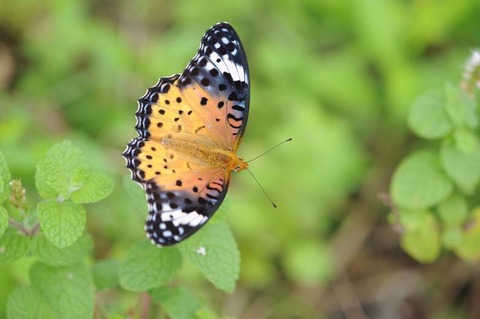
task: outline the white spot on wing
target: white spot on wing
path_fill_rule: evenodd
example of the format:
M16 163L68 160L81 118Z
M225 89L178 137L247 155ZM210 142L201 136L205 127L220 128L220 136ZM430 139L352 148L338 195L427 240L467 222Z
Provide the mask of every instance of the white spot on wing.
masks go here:
M182 225L187 225L191 227L195 227L202 224L206 222L208 218L194 211L186 213L178 209L176 210L162 213L161 217L162 221L172 221L175 227Z
M216 52L212 52L210 56L210 60L213 61L214 65L220 70L220 74L226 72L231 74L233 80L236 81L240 81L247 82L245 76L245 71L242 65L238 64L237 64L231 60L227 59L224 59L217 54ZM217 60L218 59L222 60L220 62L216 62Z

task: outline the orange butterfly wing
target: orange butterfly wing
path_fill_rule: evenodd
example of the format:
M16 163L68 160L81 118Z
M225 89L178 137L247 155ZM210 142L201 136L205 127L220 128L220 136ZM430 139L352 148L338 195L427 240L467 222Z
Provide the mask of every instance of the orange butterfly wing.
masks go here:
M156 85L148 89L146 94L139 99L139 105L136 115L137 120L136 129L139 135L130 142L123 154L134 180L140 183L146 191L149 213L145 227L146 233L153 243L163 246L177 243L191 235L207 222L223 201L228 188L231 171L244 169L248 165L235 154L246 128L249 106L249 77L247 60L243 47L235 30L228 23L219 23L208 30L202 38L200 49L181 75L177 74L170 77L161 78Z

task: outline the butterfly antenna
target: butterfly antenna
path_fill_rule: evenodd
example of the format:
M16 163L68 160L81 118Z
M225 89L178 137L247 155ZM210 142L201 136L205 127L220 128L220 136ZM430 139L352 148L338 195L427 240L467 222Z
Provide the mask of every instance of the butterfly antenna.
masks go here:
M266 151L250 160L246 161L248 163L253 161L259 158L268 153L279 146L287 142L292 141L292 138L288 138L282 142L272 147ZM257 182L258 184L258 181Z
M253 174L249 169L246 169L248 172L250 174L257 184L261 189L265 195L271 203L274 208L277 208L277 206L273 201L259 182Z

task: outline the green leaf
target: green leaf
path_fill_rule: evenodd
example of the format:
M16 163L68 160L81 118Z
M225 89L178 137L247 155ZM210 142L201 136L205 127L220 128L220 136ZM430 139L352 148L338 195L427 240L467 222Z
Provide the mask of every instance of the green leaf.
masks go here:
M440 154L442 165L448 176L467 194L473 194L480 181L480 147L478 147L472 152L466 153L459 149L451 142L445 141L442 145Z
M455 126L459 127L463 127L476 128L478 125L478 117L476 113L476 107L475 100L470 97L458 86L454 85L450 83L447 83L444 88L446 102L445 103L445 108L448 115L451 120Z
M435 261L439 256L441 249L441 244L440 237L435 218L430 211L401 211L400 216L401 222L405 229L401 239L401 246L407 253L421 263L429 263Z
M25 319L38 318L53 319L57 318L51 308L37 291L32 287L27 286L23 287L17 287L9 296L7 304L7 319Z
M60 202L53 200L44 200L37 205L38 220L47 239L59 248L64 248L73 244L82 234L85 226L86 218L86 212L82 206L69 201Z
M114 185L112 179L106 175L99 173L92 172L87 174L81 185L78 185L79 189L75 191L71 194L71 200L76 203L82 204L87 203L91 203L99 201L108 196L112 192Z
M119 287L119 279L118 275L119 267L119 262L115 260L104 260L98 262L94 265L92 270L93 272L93 276L96 288L99 290L109 288Z
M169 318L174 319L187 319L194 318L196 311L200 308L201 304L193 295L189 290L184 287L177 287L171 288L163 286L157 288L151 292L153 299L161 303L167 314Z
M176 247L157 247L147 241L143 241L132 246L124 260L120 263L119 276L120 284L124 289L137 292L144 291L157 287L166 283L174 277L181 265L181 255Z
M480 207L478 207L471 213L471 225L464 231L461 243L456 246L455 250L456 254L466 261L478 263L480 260Z
M475 131L473 131L469 129L459 128L455 130L453 135L455 142L456 147L463 152L468 154L473 152L480 147L480 143L478 138L474 132Z
M438 206L438 213L444 225L448 228L460 227L466 220L468 213L468 206L465 198L459 195L454 195Z
M7 210L4 207L0 206L0 238L1 238L8 226L8 218L9 218Z
M227 218L228 214L230 210L231 201L230 197L227 196L222 203L222 204L211 218L209 221L210 224L222 222L225 222Z
M147 204L145 192L139 184L131 180L130 176L124 175L123 178L123 185L130 200L131 204L130 206L137 210L143 214L147 211Z
M456 250L461 244L463 240L463 236L462 232L460 228L447 228L449 229L445 229L442 233L442 240L443 246L447 249Z
M10 172L8 167L7 162L2 152L0 152L0 204L7 200L9 196L9 183L11 179Z
M233 236L226 222L221 222L217 223L205 225L195 236L183 242L178 245L183 256L196 266L206 277L210 281L218 288L230 293L235 289L236 282L239 277L240 267L240 257L237 245Z
M4 234L0 239L0 263L10 263L18 259L26 254L29 248L29 240L25 236L18 234L15 230L11 230L4 233Z
M452 183L444 174L441 170L437 156L428 151L418 151L405 158L395 170L391 184L390 189L394 202L399 206L409 209L423 209L438 204L447 198L451 193L453 189Z
M67 319L74 318L93 318L94 294L94 289L91 274L83 263L60 267L55 267L36 262L30 269L30 279L33 287L41 294L58 318L63 318Z
M433 139L442 137L446 135L451 131L453 127L444 108L445 98L442 91L438 90L433 90L423 94L413 103L409 113L408 122L409 126L418 136L429 139Z
M93 243L91 237L86 234L82 236L70 246L65 248L59 248L51 243L44 235L40 234L34 237L32 244L32 250L40 262L53 266L63 266L80 262L89 254L93 247Z
M86 166L83 155L79 149L73 146L70 141L64 141L53 146L47 153L46 157L37 164L36 173L36 186L40 195L44 198L52 198L61 197L68 200L71 192L79 188L78 182L82 180L82 175Z

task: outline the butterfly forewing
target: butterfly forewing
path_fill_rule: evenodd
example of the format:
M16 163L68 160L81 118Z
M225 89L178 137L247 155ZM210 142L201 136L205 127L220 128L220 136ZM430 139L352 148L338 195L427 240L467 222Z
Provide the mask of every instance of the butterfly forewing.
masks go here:
M149 213L145 227L148 237L156 244L161 246L174 244L190 236L202 226L216 211L226 195L230 178L231 168L209 160L215 152L230 152L234 156L245 130L249 106L249 77L246 56L238 35L232 27L226 23L219 23L208 30L203 37L199 50L182 74L162 78L139 99L138 104L136 129L139 135L130 142L123 154L134 180L140 183L147 193ZM193 150L185 150L185 145L191 145Z
M221 132L222 145L235 151L238 147L245 130L248 118L250 95L249 85L250 81L247 58L241 42L235 30L228 23L219 23L208 30L203 37L198 52L183 72L179 79L179 85L181 90L185 91L190 103L195 104L200 100L200 105L208 110L208 112L200 112L204 123Z

